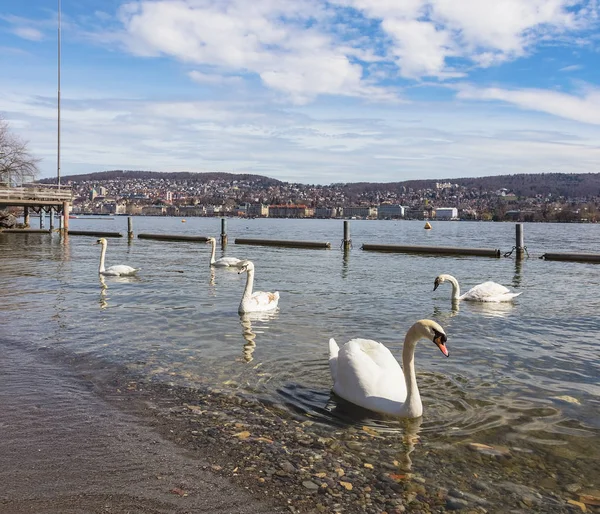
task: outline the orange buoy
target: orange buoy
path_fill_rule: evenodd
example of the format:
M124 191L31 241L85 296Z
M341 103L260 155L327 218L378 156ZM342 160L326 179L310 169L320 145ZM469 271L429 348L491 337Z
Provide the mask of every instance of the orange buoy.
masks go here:
M424 229L428 230L432 228L432 227L429 222L426 222L425 227L424 225Z

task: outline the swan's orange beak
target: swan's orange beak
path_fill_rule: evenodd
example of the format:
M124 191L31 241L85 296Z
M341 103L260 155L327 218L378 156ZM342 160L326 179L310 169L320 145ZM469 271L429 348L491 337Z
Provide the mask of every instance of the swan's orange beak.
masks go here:
M445 347L446 337L442 334L439 335L435 337L434 337L433 341L438 347L443 354L447 357L449 356L449 353L446 346Z

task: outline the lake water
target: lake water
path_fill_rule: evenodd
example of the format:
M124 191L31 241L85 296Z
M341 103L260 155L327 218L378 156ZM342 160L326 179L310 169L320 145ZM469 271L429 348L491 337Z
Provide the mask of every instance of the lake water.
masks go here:
M228 219L229 246L220 255L249 259L256 263L255 289L281 292L279 311L260 318L242 318L236 313L247 276L231 270L209 268L210 245L198 243L109 238L106 264L126 264L143 268L135 278L98 277L99 247L95 237L71 236L64 240L57 234L0 234L0 286L3 292L1 319L5 338L31 348L51 346L70 353L122 363L149 379L189 386L218 385L238 390L284 407L294 416L336 426L352 423L352 417L339 415L329 394L328 339L332 336L341 344L353 337L373 338L385 344L400 358L404 334L413 322L424 317L436 320L446 329L450 358L445 358L434 345L420 342L414 358L425 411L418 436L431 442L455 444L468 441L507 444L544 456L547 475L561 475L564 482L594 481L597 485L600 457L600 295L600 267L594 264L544 261L538 257L547 251L599 252L600 224L524 224L527 259L387 254L360 250L362 243L375 243L497 248L508 253L516 242L514 223L435 222L427 232L422 221L350 221L353 249L346 254L340 249L344 224L338 220L310 220ZM513 303L477 304L463 302L453 310L450 283L433 290L434 278L441 273L450 273L458 279L463 290L490 279L522 293ZM170 218L134 217L134 232L220 236L219 218ZM235 237L330 241L330 251L235 245ZM108 219L70 219L70 230L127 231L127 217ZM398 422L373 418L370 423L388 431L401 430Z

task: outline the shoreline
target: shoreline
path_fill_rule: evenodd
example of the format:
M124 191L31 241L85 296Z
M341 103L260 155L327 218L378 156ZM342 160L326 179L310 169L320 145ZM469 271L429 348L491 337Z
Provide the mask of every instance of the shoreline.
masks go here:
M582 512L576 498L591 484L566 484L573 492L552 492L532 485L544 478L544 456L529 455L523 449L495 447L475 442L471 448L442 443L429 445L418 437L419 422L406 421L404 432L383 435L366 426L327 426L295 419L277 407L226 389L201 390L144 380L123 368L100 361L65 354L49 349L26 351L7 345L0 369L0 407L4 412L3 430L11 436L0 441L0 452L5 458L0 478L6 484L0 498L0 511L14 513L104 512L115 513L155 512L292 513L334 512L380 514L445 512L458 509L468 513L534 511L548 513ZM454 463L443 459L451 451ZM492 470L484 476L482 463ZM587 512L595 512L595 506L587 505ZM50 454L40 461L40 452ZM413 466L411 456L420 462Z

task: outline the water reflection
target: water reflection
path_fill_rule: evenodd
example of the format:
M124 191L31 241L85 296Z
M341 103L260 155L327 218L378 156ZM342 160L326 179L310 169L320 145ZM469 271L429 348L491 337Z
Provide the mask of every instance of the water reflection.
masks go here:
M256 347L256 333L253 328L252 323L268 322L278 317L278 311L274 311L270 312L261 312L240 314L240 323L242 327L242 334L246 342L244 344L242 353L244 361L248 363L254 359L253 354ZM268 325L264 325L260 328L268 328ZM258 333L263 333L262 330Z
M105 280L104 275L100 274L99 273L100 289L100 295L99 304L101 309L104 309L108 307L107 296L107 291L108 287Z
M399 436L401 445L391 444L393 459L396 463L398 473L406 473L411 471L413 462L410 456L419 442L423 417L409 419L390 417L376 413L353 404L339 397L332 392L325 408L336 421L343 425L356 425L361 426L363 431L374 437L390 437L390 441L397 440Z
M255 339L256 335L252 328L252 323L249 314L241 314L240 317L240 322L242 326L242 334L246 342L243 347L243 351L242 352L244 361L248 363L252 361L253 357L252 355L256 347Z
M346 279L348 277L349 267L349 262L350 250L348 249L344 249L343 253L342 270L342 274L341 272L342 279Z
M215 270L211 265L210 269L209 280L209 292L210 296L216 296L215 277Z
M498 317L503 318L509 316L516 306L512 302L464 302L464 306L474 313L489 317Z
M455 316L459 313L459 302L453 300L451 310L442 309L442 308L435 306L433 310L433 318L435 319L443 326L445 322Z
M516 289L517 288L521 286L522 278L522 272L523 260L518 258L515 258L515 272L513 278L513 285Z

